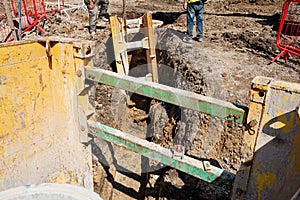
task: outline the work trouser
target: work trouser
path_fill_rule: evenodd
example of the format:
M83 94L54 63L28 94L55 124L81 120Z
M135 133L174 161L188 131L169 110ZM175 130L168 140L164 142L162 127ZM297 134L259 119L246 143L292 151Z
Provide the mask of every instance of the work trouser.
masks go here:
M198 1L193 3L188 3L187 8L187 32L189 37L191 38L193 37L194 19L196 16L196 30L197 36L195 36L199 39L203 37L203 21L204 9L204 5L203 0Z
M96 31L96 23L97 17L100 18L101 16L105 16L107 15L107 11L109 3L109 0L96 0L94 4L94 8L92 9L91 10L89 3L87 6L89 13L89 20L90 32L92 32Z

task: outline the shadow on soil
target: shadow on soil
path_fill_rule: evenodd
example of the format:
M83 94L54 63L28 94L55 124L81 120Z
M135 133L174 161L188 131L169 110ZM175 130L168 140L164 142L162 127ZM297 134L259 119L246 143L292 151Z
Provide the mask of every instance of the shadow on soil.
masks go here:
M106 179L112 184L113 188L135 199L144 199L143 190L145 187L145 182L146 184L145 178L143 175L141 176L119 165L114 155L114 152L112 144L110 142L106 142L107 144L113 160L113 163L111 164L107 161L100 147L92 140L91 142L90 142L92 146L92 152L97 158L99 162L102 166L106 173ZM120 173L132 179L138 181L141 185L140 190L141 191L137 192L133 189L122 184L114 180L114 175L112 174L110 169L112 166Z
M221 16L228 17L244 17L258 19L260 19L256 21L256 22L262 25L267 26L273 26L272 30L277 31L279 26L280 19L280 15L281 14L277 13L271 16L269 15L262 15L254 13L244 14L246 13L236 13L222 14L208 13L204 13L207 15Z
M164 25L168 24L172 24L183 14L185 14L185 12L155 12L157 13L153 13L152 16L153 19L163 21Z

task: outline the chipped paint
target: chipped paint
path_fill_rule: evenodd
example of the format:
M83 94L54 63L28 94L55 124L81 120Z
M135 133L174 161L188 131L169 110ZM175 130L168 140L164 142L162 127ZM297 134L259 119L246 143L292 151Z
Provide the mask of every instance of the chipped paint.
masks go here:
M300 128L296 131L299 131L296 134L296 135L293 141L294 141L292 146L291 148L291 152L289 158L289 162L292 163L293 163L292 170L293 173L300 173L300 139ZM295 119L295 125L298 127L300 127L300 121L300 117L295 116L294 121ZM295 115L297 115L297 111L298 113L300 110L299 108L298 111L296 109Z
M73 54L74 48L71 40L66 43L62 42L53 42L51 46L52 57L49 60L45 48L45 42L29 41L25 41L0 45L0 65L1 69L0 74L1 79L0 92L0 191L19 185L31 183L39 183L53 181L82 185L82 174L91 174L91 156L80 142L77 114L78 104L76 86L76 66L83 66L85 58L75 58ZM90 189L92 189L92 178L87 181Z
M276 175L270 172L264 172L266 173L262 173L258 174L257 178L256 178L258 193L258 200L264 199L262 194L264 189L268 187L275 182L276 178Z
M297 115L300 99L300 84L280 81L265 77L256 77L252 82L249 112L247 119L248 123L255 119L258 122L256 126L252 127L252 132L246 130L244 138L248 145L250 146L254 153L251 161L251 165L244 166L243 170L242 177L237 176L236 180L243 180L234 182L233 199L238 199L237 189L242 187L245 192L243 199L289 199L293 196L300 186L300 119Z

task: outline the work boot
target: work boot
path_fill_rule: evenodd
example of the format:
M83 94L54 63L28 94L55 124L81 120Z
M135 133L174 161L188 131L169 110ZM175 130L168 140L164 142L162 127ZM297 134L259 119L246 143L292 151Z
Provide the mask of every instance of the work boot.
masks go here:
M192 42L192 38L186 36L183 38L183 42L191 44Z
M196 38L196 41L201 42L204 40L201 38Z
M110 19L106 18L106 16L101 16L97 19L104 21L105 22L109 22L109 20Z

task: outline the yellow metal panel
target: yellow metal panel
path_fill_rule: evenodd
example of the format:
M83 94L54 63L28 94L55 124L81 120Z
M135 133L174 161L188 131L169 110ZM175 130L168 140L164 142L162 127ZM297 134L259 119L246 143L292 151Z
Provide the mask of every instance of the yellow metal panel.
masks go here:
M0 191L25 184L48 182L70 183L80 185L90 189L93 189L91 169L91 156L88 150L84 145L80 143L78 117L78 108L79 106L77 98L78 89L76 83L76 72L84 63L91 64L89 60L84 58L85 54L80 54L80 43L83 47L85 42L68 40L67 42L53 41L49 40L48 42L51 54L47 54L46 41L36 41L15 43L0 46L0 160Z
M45 47L42 45L37 43L31 42L27 42L27 44L25 45L21 43L14 43L14 45L13 46L8 44L1 45L0 52L0 66L10 65L16 63L25 62L29 60L33 60L40 59L44 57L46 58L46 54Z
M244 137L245 141L248 145L252 152L254 151L255 144L257 136L259 124L259 120L262 116L264 107L264 102L266 91L262 90L258 90L254 88L251 91L250 95L250 99L249 110L247 118L247 125L245 135Z
M252 159L244 164L240 169L245 173L240 173L241 177L237 175L233 193L234 198L251 199L291 199L300 187L300 119L298 115L300 102L300 84L274 80L269 78L262 77L258 77L253 80L251 90L250 103L247 129L251 128L254 131L245 131L245 139L254 154ZM251 120L256 120L256 123L252 123L253 127L249 125Z

